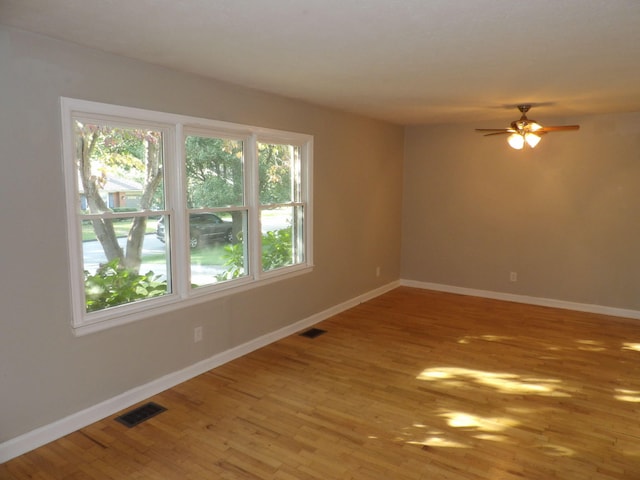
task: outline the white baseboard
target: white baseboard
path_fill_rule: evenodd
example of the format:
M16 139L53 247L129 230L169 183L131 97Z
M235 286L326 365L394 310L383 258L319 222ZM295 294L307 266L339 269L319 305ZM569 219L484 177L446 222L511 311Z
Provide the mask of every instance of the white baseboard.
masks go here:
M400 284L404 286L437 291L487 298L527 304L571 310L626 318L635 319L640 319L640 311L627 309L559 300L506 293L460 287L441 284L408 280L401 280Z
M306 318L288 326L257 338L192 365L130 390L122 394L64 418L4 442L0 444L0 464L103 419L172 387L228 362L313 325L400 286L400 281L395 281Z

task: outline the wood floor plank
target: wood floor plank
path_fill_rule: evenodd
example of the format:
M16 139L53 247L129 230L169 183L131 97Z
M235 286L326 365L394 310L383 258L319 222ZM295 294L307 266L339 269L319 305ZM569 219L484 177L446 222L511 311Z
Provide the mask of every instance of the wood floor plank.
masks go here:
M1 465L0 480L45 479L247 479L296 480L359 479L428 480L640 479L640 323L634 320L401 287L316 325L328 332L314 339L293 335L197 377L149 399L166 407L167 411L130 429L114 421L115 415Z

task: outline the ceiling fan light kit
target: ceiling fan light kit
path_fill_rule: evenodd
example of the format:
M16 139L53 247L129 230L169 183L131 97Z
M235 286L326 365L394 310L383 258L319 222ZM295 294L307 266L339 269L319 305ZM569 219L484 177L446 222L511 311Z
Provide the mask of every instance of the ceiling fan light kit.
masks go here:
M534 133L525 133L524 135L519 133L512 133L507 140L508 144L513 148L519 150L524 148L525 142L530 148L534 148L540 142L541 138L540 136Z
M476 131L485 132L485 136L505 134L509 134L507 141L512 148L519 150L523 149L527 145L532 149L541 141L541 135L551 131L574 130L579 129L579 125L553 126L545 127L533 120L527 118L526 114L532 106L529 104L517 105L521 115L520 119L511 123L509 128L497 129L476 129Z
M523 136L517 133L513 133L508 137L507 141L510 146L515 149L522 149L524 148L525 140Z

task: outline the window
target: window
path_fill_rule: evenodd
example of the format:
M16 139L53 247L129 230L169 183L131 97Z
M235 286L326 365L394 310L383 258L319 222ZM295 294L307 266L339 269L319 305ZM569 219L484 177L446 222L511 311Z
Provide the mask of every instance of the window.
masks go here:
M89 333L189 304L310 271L312 265L311 204L312 136L64 98L62 102L64 166L65 170L74 331L78 334Z
M187 131L184 142L187 185L186 192L186 205L189 211L190 274L192 289L247 276L249 272L247 248L248 244L245 240L247 236L249 211L245 187L245 165L244 140L221 135L211 135ZM207 245L225 243L223 248L206 248ZM225 260L221 261L220 254Z
M300 170L300 146L284 144L258 143L259 171L259 190L260 218L262 229L262 267L264 271L268 271L304 262L304 202L302 196Z

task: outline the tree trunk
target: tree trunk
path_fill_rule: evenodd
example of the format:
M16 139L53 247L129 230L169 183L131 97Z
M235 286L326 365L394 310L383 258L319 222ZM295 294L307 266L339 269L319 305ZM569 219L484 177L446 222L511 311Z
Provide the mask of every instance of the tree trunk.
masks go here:
M231 242L234 244L238 242L239 240L243 240L242 235L243 230L244 218L243 211L231 211L232 223L232 237Z
M149 210L152 204L154 195L162 179L162 171L160 161L161 145L161 138L148 136L145 140L145 155L146 175L144 187L140 202L140 206L141 210ZM142 250L146 232L147 216L143 217L134 217L127 240L125 263L126 268L138 272L141 264Z
M134 217L127 240L126 249L126 255L124 264L127 269L134 271L138 274L141 264L142 250L146 231L147 217Z
M99 133L94 131L89 140L81 134L78 159L79 164L78 166L84 191L88 204L90 213L103 213L110 210L100 195L100 191L98 183L100 179L91 173L91 156L94 150L99 137ZM113 224L112 219L94 219L92 222L95 233L98 240L102 246L108 262L117 259L124 260L123 250L118 243Z

